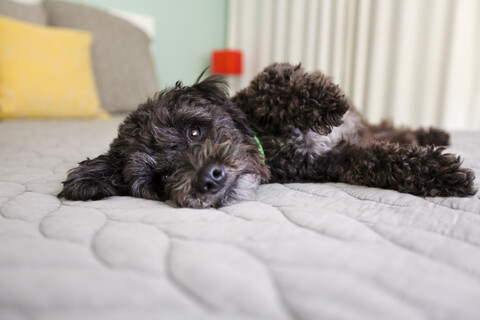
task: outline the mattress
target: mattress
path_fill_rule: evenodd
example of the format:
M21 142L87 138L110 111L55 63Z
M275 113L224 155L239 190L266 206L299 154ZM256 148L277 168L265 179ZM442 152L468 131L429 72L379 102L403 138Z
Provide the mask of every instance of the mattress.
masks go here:
M335 183L267 184L259 187L256 201L242 202L218 209L194 209L178 208L172 203L125 197L113 197L98 201L76 202L56 198L68 170L87 157L94 157L107 150L122 117L105 121L4 121L0 126L0 319L348 319L480 319L480 199L478 194L468 198L422 198L393 191ZM480 133L453 133L450 151L462 154L465 166L475 170L480 178Z

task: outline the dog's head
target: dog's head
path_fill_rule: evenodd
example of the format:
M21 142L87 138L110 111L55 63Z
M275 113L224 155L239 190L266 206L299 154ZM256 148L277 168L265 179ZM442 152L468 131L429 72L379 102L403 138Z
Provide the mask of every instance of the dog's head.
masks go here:
M162 91L132 112L119 127L118 136L111 144L109 152L95 159L85 161L70 172L59 196L75 200L96 199L112 195L130 195L147 199L172 200L182 207L202 208L223 206L237 200L251 200L259 183L269 178L269 172L244 113L229 100L223 78L216 76L211 76L200 82L198 81L192 86L183 86L179 82L174 88Z

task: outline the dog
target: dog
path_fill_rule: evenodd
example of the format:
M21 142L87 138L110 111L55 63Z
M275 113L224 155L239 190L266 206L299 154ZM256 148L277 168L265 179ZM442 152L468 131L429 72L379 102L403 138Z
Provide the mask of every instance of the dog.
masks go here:
M255 199L255 192L259 183L320 182L339 182L394 190L424 197L445 196L469 196L476 193L473 183L475 174L469 169L461 167L461 157L443 152L449 141L449 134L439 129L423 130L397 129L386 121L376 126L368 124L337 85L321 72L305 72L301 66L275 62L258 74L249 85L230 98L227 85L221 76L213 75L201 81L202 74L193 86L183 86L180 81L172 88L160 92L133 111L119 127L118 135L111 144L108 152L93 159L87 159L69 172L59 197L74 200L94 200L116 195L124 195L156 200L173 200L178 206L196 208L221 207L238 201Z

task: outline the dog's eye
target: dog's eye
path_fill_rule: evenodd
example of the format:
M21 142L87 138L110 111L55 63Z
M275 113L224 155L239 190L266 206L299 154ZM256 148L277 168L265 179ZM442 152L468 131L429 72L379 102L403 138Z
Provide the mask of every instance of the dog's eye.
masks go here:
M190 141L195 141L199 139L201 135L201 131L198 127L194 127L187 130L187 136Z

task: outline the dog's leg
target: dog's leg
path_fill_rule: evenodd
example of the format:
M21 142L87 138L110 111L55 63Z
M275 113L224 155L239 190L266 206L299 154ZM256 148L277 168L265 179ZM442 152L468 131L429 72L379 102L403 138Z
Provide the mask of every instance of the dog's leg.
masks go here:
M378 125L369 125L368 128L374 139L400 143L401 144L417 144L423 146L431 145L440 146L445 146L449 145L449 134L441 129L434 128L413 130L406 128L395 128L391 122L387 121L384 121Z
M474 175L473 171L461 167L462 162L459 157L453 154L443 153L444 148L424 147L411 145L407 146L401 146L397 144L375 142L366 146L361 146L346 144L338 147L330 153L327 157L329 163L325 171L326 180L343 182L351 184L391 189L422 196L472 196L476 191L473 186Z
M65 198L69 200L96 200L111 196L118 194L118 190L113 183L114 170L109 159L108 155L102 155L94 159L88 159L79 163L79 166L69 171L66 181L63 182L63 189L58 195L59 198Z
M327 136L334 127L340 126L343 122L343 117L349 107L349 102L339 87L323 74L319 72L307 73L299 66L284 63L270 65L254 78L248 87L238 92L231 100L243 110L257 133L264 135L287 135L293 126L303 132L314 131Z

